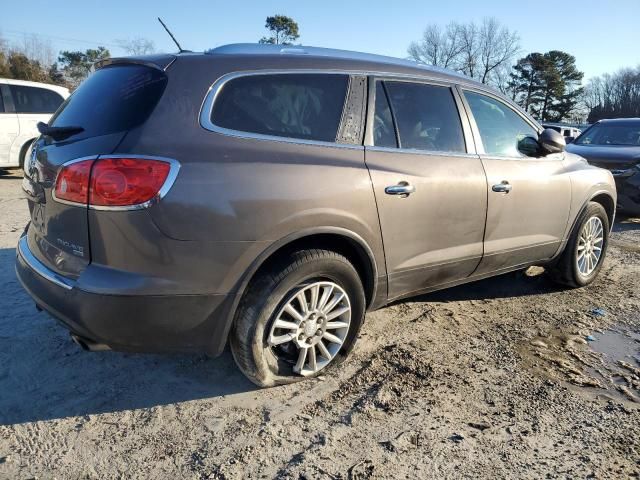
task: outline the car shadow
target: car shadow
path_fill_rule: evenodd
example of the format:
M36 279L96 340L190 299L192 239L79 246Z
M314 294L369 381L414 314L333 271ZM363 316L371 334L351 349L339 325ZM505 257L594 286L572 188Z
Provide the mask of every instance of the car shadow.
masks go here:
M411 298L410 301L427 302L448 302L508 298L512 298L525 296L540 295L562 291L566 288L551 282L540 268L540 271L533 271L529 270L512 272L501 275L456 286Z
M640 230L640 218L628 216L624 214L618 212L617 215L616 222L614 223L613 232L623 232Z
M0 424L4 425L153 407L199 399L221 397L253 391L257 388L239 372L228 350L215 360L202 355L159 355L110 352L86 352L72 342L66 329L44 312L37 312L33 302L19 284L14 271L15 249L0 249L0 378Z

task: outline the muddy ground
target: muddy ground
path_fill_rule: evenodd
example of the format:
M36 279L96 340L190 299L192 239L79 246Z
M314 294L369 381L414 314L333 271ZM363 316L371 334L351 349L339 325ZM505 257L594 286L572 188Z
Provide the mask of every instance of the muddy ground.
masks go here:
M214 361L201 356L164 356L85 352L70 341L67 332L46 314L37 311L14 277L15 244L27 220L27 209L20 190L20 180L16 175L0 177L0 478L309 478L544 478L623 478L640 476L640 342L640 222L627 219L616 224L606 264L596 284L582 290L563 290L553 285L536 268L402 302L368 315L355 352L336 374L290 386L257 391L236 369L228 352Z

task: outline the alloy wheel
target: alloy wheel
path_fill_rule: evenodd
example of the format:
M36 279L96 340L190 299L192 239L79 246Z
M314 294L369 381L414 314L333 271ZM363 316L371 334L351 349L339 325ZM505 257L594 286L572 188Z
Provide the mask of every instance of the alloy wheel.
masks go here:
M604 243L604 229L602 221L599 217L593 216L587 220L582 229L579 236L578 245L576 252L576 262L579 273L586 278L593 273L599 264L602 254Z
M272 324L267 341L276 357L294 364L293 371L303 376L308 376L314 374L327 366L340 350L348 334L351 321L351 303L345 290L335 283L328 281L317 281L296 289L286 300L283 307L278 311Z

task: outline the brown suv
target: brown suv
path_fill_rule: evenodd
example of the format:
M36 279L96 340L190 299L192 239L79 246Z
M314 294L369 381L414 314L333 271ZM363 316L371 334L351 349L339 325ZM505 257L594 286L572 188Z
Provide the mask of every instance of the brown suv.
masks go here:
M539 264L547 265L553 279L575 287L591 283L603 263L617 195L611 174L563 151L565 142L558 133L544 129L511 102L490 89L463 76L392 58L316 48L245 45L231 45L203 53L113 59L103 62L41 130L25 165L25 186L32 220L18 246L16 269L21 282L39 306L64 323L78 343L87 348L138 351L200 351L219 355L228 340L241 370L258 385L267 386L312 376L341 359L352 347L367 311L397 299Z

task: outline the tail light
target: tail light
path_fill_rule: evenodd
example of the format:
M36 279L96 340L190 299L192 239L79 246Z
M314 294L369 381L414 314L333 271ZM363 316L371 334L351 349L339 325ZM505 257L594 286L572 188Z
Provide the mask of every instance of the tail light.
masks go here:
M97 159L75 161L65 164L57 176L53 195L56 200L65 203L82 205L100 209L129 209L147 207L150 202L161 197L167 192L176 176L179 165L176 161L163 159L143 158L101 157Z

